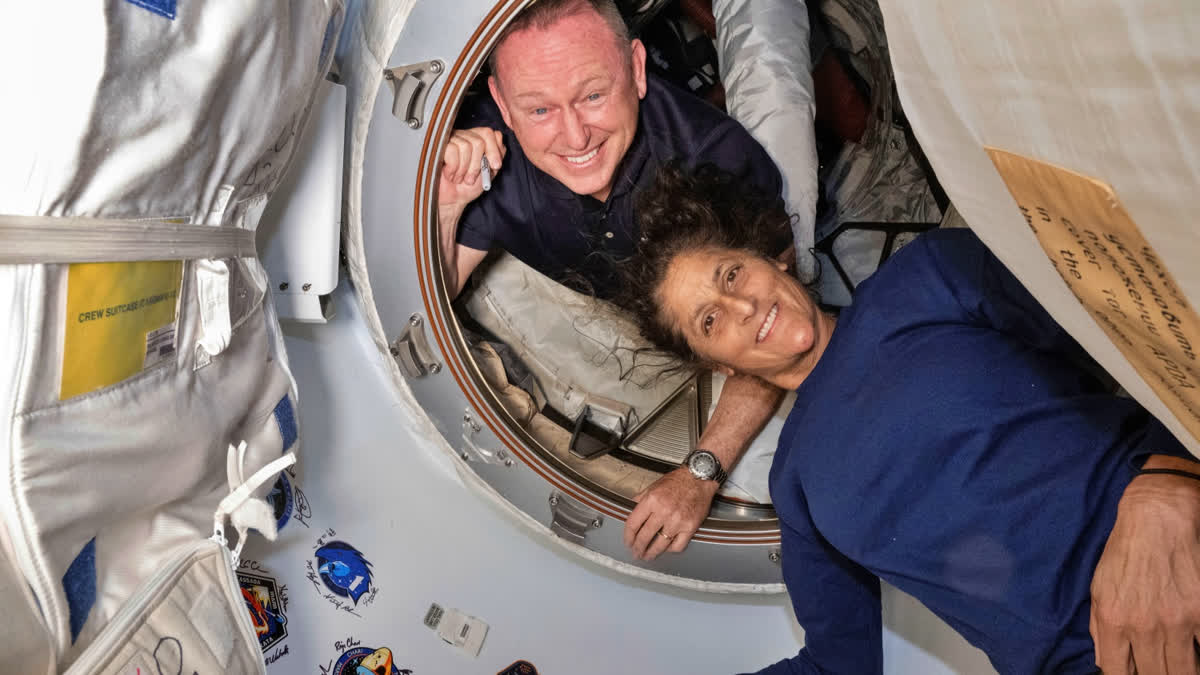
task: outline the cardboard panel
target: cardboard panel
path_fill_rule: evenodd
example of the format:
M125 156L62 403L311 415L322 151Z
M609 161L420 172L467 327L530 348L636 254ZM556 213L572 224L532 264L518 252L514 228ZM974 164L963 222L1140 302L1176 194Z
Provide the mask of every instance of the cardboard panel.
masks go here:
M1104 182L1047 163L988 147L989 154L1009 188L1024 219L1038 239L1051 262L1076 297L1147 384L1194 436L1200 437L1200 366L1197 362L1196 345L1200 345L1200 320L1153 248L1121 204L1112 188Z

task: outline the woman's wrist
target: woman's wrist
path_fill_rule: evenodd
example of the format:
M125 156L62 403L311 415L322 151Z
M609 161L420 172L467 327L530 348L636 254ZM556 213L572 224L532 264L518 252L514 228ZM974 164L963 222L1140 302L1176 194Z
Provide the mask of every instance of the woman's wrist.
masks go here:
M1189 518L1200 527L1200 463L1171 455L1150 455L1124 492L1119 509L1135 503L1162 509L1163 515Z

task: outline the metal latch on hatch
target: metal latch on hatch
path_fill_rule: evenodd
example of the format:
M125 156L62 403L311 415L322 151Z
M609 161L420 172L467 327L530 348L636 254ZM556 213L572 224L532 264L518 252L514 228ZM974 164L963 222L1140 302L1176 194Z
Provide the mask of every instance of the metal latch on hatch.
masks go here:
M419 129L423 124L425 103L433 84L446 68L440 60L433 60L414 64L394 67L384 70L384 77L391 86L394 97L392 109L393 115L405 121L411 129Z
M579 545L583 545L588 531L600 528L603 524L603 515L576 500L560 492L554 491L549 499L552 516L550 527L551 531L558 536Z
M416 378L439 373L441 369L441 365L436 359L430 347L424 329L424 318L418 314L413 314L401 334L390 346L390 351L394 359L406 377Z
M492 450L484 447L475 441L475 437L483 430L468 409L463 416L463 434L462 438L463 444L460 450L460 456L465 460L513 467L515 462L504 449Z

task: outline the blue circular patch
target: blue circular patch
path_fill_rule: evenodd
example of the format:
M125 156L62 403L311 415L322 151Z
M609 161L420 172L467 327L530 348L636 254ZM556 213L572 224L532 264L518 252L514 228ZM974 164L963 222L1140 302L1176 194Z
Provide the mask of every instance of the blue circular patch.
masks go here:
M265 499L272 507L278 530L282 530L289 520L294 508L294 500L293 491L286 473L281 473L278 479Z

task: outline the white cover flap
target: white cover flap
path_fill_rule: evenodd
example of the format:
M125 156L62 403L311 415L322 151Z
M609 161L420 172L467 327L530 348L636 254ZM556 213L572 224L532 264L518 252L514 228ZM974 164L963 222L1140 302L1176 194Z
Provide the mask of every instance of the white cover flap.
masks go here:
M1036 3L942 0L885 0L882 4L899 93L908 118L940 181L968 224L1055 317L1119 382L1195 453L1200 453L1200 412L1196 309L1200 304L1200 240L1195 223L1200 169L1200 58L1194 44L1200 32L1200 4L1167 0L1048 0ZM1047 204L1051 223L1040 230L1068 231L1064 218L1079 231L1079 242L1040 243L1018 208L1015 192L1026 202L1037 191L1059 204ZM1110 241L1102 250L1087 235L1123 214L1134 224L1121 235L1132 250L1129 259ZM1100 266L1124 270L1129 286L1089 274ZM992 161L985 146L1016 155L1018 160L1005 166ZM1095 254L1097 267L1073 269L1073 262ZM1119 308L1105 308L1104 291L1110 291ZM1099 323L1119 324L1113 338ZM1161 311L1181 318L1175 329ZM1150 270L1157 261L1161 268L1139 278L1138 269ZM1161 294L1169 308L1154 304L1154 293ZM1068 280L1088 305L1086 309L1064 280ZM1154 350L1170 350L1170 356L1159 360ZM1131 366L1130 354L1144 365ZM1038 204L1027 204L1035 218ZM1143 322L1139 302L1148 310Z

